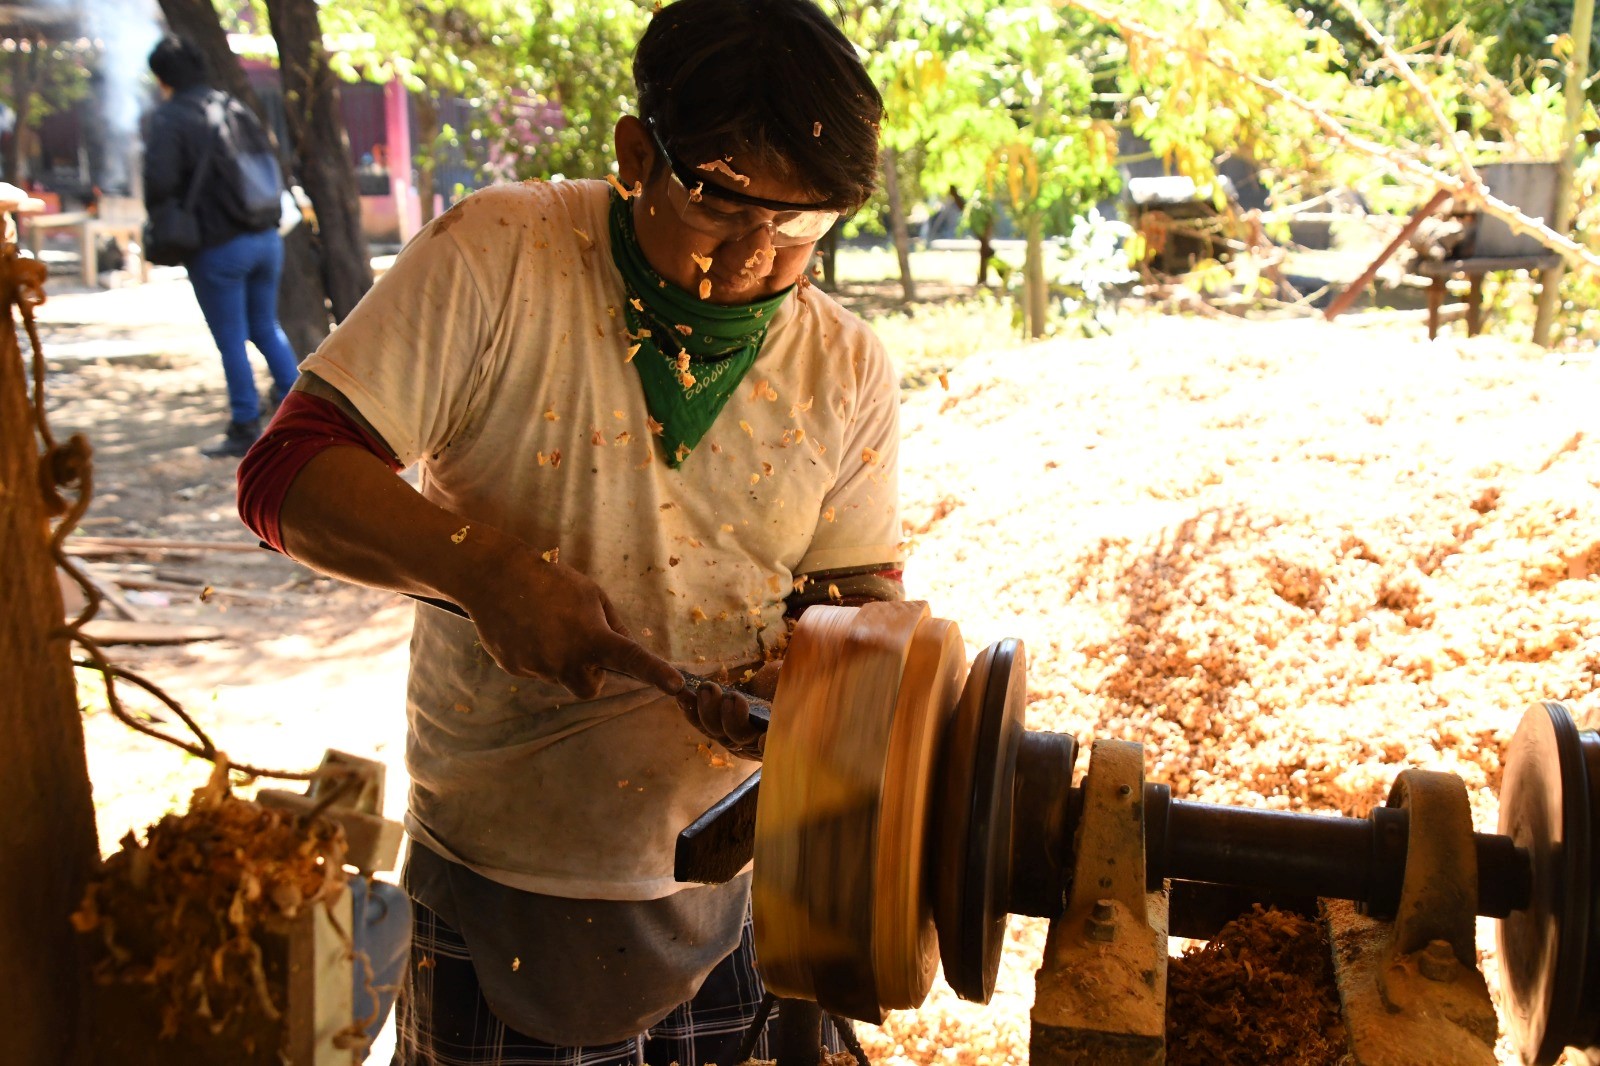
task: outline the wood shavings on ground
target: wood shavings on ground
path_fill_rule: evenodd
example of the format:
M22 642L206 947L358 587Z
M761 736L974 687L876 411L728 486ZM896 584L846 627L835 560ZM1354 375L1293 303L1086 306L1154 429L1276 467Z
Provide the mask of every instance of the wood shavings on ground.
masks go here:
M1341 1066L1347 1055L1347 1035L1342 1021L1326 936L1318 923L1300 915L1258 908L1225 926L1212 941L1170 961L1168 971L1167 1029L1167 1063L1171 1066L1277 1066L1290 1061L1299 1066Z
M335 899L345 890L343 830L322 819L302 825L296 815L235 798L229 786L226 760L220 758L207 785L195 791L188 812L169 814L147 829L143 843L129 832L92 881L72 921L94 957L92 972L96 983L153 989L163 1037L261 1031L261 1021L277 1022L285 1006L285 990L267 974L260 938L309 906Z
M1406 766L1457 773L1467 782L1477 830L1495 830L1502 754L1526 705L1541 698L1564 701L1585 724L1600 711L1600 423L1600 390L1592 362L1488 339L1426 341L1418 332L1385 335L1320 323L1148 318L1108 338L1051 342L972 356L960 364L961 400L934 387L910 394L902 408L902 504L907 517L934 516L908 553L907 593L960 625L970 655L1001 637L1022 637L1028 650L1028 727L1143 742L1149 779L1171 785L1177 797L1248 806L1365 816ZM1028 1012L1047 923L1013 917L996 997L988 1008L959 1002L941 980L924 1006L860 1031L876 1066L1028 1062ZM1489 923L1482 923L1486 977L1498 981Z

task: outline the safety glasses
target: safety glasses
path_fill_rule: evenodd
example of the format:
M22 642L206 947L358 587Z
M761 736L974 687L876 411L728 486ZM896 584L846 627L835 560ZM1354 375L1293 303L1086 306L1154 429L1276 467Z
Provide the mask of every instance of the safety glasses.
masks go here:
M668 149L652 120L645 120L655 144L670 167L672 179L668 183L668 200L687 227L725 242L741 240L759 228L769 227L773 247L788 247L815 243L842 217L840 211L751 196L708 179L704 172L688 166Z

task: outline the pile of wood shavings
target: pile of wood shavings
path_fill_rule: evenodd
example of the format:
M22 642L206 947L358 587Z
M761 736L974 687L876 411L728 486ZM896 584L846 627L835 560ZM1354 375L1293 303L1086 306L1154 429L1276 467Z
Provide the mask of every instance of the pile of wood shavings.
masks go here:
M1098 341L1056 342L971 357L950 374L950 389L918 392L903 405L903 513L912 538L905 574L909 593L960 624L970 657L989 642L1013 635L1028 645L1028 727L1144 742L1149 776L1182 797L1235 805L1365 815L1406 766L1457 773L1467 782L1477 829L1494 831L1503 750L1529 702L1556 698L1591 726L1600 707L1600 385L1592 365L1487 338L1436 342L1338 326L1154 319ZM1047 923L1014 917L995 1000L986 1008L959 1001L941 981L923 1007L861 1032L877 1066L1027 1063L1028 1010ZM1487 924L1480 951L1492 987L1497 962Z
M1331 967L1328 942L1319 924L1302 916L1259 907L1224 927L1212 941L1170 961L1168 973L1166 1062L1171 1066L1276 1066L1291 1061L1300 1066L1337 1066L1346 1061L1347 1041Z
M230 791L226 761L220 757L207 785L195 791L188 812L169 814L148 828L142 844L130 831L103 865L72 920L77 930L97 940L96 983L154 987L161 1010L161 1035L168 1039L198 1024L214 1035L248 1015L276 1022L283 1012L282 990L270 987L257 935L272 921L292 918L304 908L345 891L343 829L322 819L303 825L295 815L236 798Z

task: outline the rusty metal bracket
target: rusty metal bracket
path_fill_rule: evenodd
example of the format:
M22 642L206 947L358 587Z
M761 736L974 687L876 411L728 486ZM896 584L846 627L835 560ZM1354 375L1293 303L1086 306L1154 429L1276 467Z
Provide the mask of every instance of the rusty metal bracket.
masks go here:
M1401 771L1391 791L1388 806L1408 811L1407 851L1399 905L1392 925L1361 916L1352 904L1335 900L1325 904L1336 976L1356 1066L1408 1066L1422 1061L1446 1066L1492 1066L1497 1022L1486 984L1476 962L1475 933L1478 875L1470 808L1464 783L1455 775L1414 770Z
M1065 911L1052 921L1041 967L1036 976L1036 996L1031 1018L1030 1061L1039 1066L1156 1066L1164 1061L1167 947L1165 894L1145 892L1143 749L1138 743L1104 740L1095 742L1081 789L1082 813L1077 826L1071 887Z

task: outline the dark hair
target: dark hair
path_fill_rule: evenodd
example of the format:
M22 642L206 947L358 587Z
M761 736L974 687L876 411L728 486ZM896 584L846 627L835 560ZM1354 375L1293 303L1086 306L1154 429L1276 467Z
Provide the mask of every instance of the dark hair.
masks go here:
M203 53L187 39L168 33L150 54L148 62L151 72L163 83L176 91L182 91L197 85L205 84L207 80L205 59Z
M691 166L725 156L754 156L761 164L796 179L829 206L850 212L865 203L875 190L878 172L878 134L883 112L882 99L849 41L812 0L677 0L657 11L635 50L634 73L641 115L652 123L673 153Z

